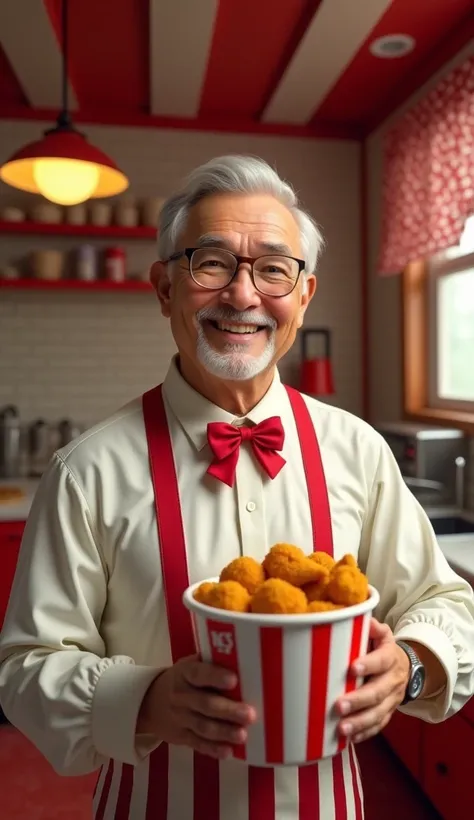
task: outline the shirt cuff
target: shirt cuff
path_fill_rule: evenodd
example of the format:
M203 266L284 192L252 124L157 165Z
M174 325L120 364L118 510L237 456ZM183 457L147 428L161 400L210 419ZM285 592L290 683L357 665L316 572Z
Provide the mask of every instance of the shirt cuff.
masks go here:
M113 663L100 676L96 685L92 703L92 737L94 745L99 754L132 765L137 765L161 742L148 735L136 736L136 727L139 710L146 692L161 670L156 668L125 663Z
M447 685L437 692L426 698L422 697L397 708L403 713L422 719L428 722L440 722L447 717L451 704L458 672L458 661L455 649L447 635L435 625L425 622L415 622L410 624L406 624L394 633L395 640L414 641L427 647L439 661L445 670L447 681Z

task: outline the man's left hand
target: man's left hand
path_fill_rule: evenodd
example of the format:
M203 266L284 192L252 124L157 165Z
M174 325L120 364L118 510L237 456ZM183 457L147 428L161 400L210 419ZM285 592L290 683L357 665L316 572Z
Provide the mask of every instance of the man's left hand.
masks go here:
M343 717L340 726L341 733L357 744L379 733L388 723L394 711L404 699L410 672L410 665L407 655L397 644L390 628L372 618L369 635L373 649L366 655L356 660L351 666L350 673L357 677L370 678L360 688L340 698L337 705L338 711Z

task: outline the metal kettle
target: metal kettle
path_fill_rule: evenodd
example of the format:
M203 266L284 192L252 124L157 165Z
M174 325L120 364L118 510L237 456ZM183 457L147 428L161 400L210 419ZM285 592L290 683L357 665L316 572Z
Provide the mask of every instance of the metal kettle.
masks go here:
M15 478L19 476L20 472L21 448L21 426L18 408L12 405L7 405L0 412L0 478Z
M66 418L59 422L58 427L58 431L59 439L58 444L59 448L63 448L72 441L80 436L81 432L79 427L70 420Z
M50 425L42 419L38 419L30 425L29 432L30 454L30 475L37 477L41 476L46 468L52 454L51 431Z

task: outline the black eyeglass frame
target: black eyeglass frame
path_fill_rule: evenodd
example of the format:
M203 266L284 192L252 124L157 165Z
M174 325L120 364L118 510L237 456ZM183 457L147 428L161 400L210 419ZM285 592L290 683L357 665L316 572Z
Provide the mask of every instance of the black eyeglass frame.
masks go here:
M282 298L291 294L296 287L300 278L301 274L305 267L305 261L300 259L283 254L264 254L255 258L239 256L225 248L207 248L199 247L197 248L186 248L180 251L174 253L167 259L162 261L166 264L179 259L184 256L188 259L189 267L189 272L194 282L200 287L205 289L218 291L228 287L238 272L241 264L246 263L250 264L251 268L250 273L253 285L257 291L263 295L273 298ZM277 256L297 262L299 270L292 288L287 293L275 295L266 293L258 287L255 280L254 264L261 258ZM208 249L209 250L223 251L231 255L236 261L236 267L234 272L228 282L221 287L213 288L203 285L195 279L192 273L192 258L195 252Z

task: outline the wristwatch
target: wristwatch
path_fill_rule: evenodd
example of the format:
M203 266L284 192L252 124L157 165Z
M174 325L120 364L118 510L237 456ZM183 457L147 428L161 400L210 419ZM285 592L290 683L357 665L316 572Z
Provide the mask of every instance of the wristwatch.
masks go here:
M410 663L410 674L404 699L400 705L404 705L418 698L422 692L425 680L425 668L423 664L413 648L402 640L398 640L397 644L408 656Z

